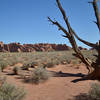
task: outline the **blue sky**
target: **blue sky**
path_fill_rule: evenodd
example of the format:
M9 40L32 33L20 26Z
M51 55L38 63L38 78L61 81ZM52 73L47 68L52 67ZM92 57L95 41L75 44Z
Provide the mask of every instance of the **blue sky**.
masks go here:
M63 21L62 15L57 7L56 0L0 0L0 41L2 41L5 43L15 42L26 43L33 43L31 44L38 43L66 43L68 46L69 44L68 40L60 36L64 33L62 31L58 31L58 28L50 23L49 23L47 18L49 15L52 19L54 18L60 22L64 27L66 27L65 23ZM100 35L96 25L92 21L96 19L95 18L92 5L87 3L89 1L85 0L60 0L63 7L67 13L67 15L71 24L73 28L79 36L86 40L94 43L100 39ZM86 46L78 41L77 42L78 44L84 46ZM100 2L97 4L100 5Z

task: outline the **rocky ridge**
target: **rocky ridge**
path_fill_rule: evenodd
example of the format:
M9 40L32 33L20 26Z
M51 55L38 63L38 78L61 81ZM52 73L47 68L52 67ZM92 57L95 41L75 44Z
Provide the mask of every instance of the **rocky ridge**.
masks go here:
M23 44L23 45L19 43L14 42L16 43L14 43L4 44L1 40L0 45L0 52L34 52L39 51L43 52L50 51L62 51L69 50L73 49L65 44L51 44L45 43L31 44ZM79 47L80 50L87 50L87 48Z
M4 44L1 40L0 45L0 52L30 52L41 51L45 52L46 51L60 51L69 50L72 48L70 47L65 44L49 44L47 43L43 44L45 43L33 44L23 44L23 45L19 43L14 43Z

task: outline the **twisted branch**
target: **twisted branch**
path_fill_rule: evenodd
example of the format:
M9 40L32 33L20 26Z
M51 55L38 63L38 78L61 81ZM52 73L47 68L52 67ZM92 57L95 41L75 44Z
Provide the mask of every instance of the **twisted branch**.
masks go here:
M55 25L61 30L65 33L64 37L68 38L70 43L71 43L72 47L75 52L74 56L79 57L77 58L81 59L81 61L85 64L86 64L87 69L90 71L89 65L90 67L92 63L93 62L88 62L90 61L86 59L88 58L85 58L79 49L75 40L74 35L76 34L73 30L71 27L67 17L66 18L66 14L59 1L60 0L56 0L58 5L58 7L60 10L63 16L63 18L68 28L68 31L63 27L56 21L51 20L49 16L48 19L51 23ZM78 35L76 35L76 36L77 36Z

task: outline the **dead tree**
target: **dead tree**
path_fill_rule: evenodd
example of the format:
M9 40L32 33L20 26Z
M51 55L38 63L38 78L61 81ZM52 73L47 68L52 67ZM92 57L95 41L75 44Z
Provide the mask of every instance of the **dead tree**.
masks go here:
M57 26L59 30L63 31L65 35L62 35L63 37L68 38L68 39L71 44L74 51L75 51L74 56L78 57L86 66L86 68L87 68L89 72L87 76L84 78L91 79L100 79L100 41L99 41L96 43L91 43L87 41L80 38L76 33L71 26L64 10L61 5L60 1L58 0L56 0L58 7L63 17L65 23L68 29L65 29L58 21L54 20L52 20L49 16L48 19L52 24ZM85 57L84 56L80 50L79 49L76 42L75 37L81 42L87 45L88 46L92 47L92 48L96 49L96 50L98 53L96 61L92 61L89 59ZM97 3L98 0L93 0L93 2L88 2L92 4L94 9L95 15L97 21L95 22L100 32L100 15Z

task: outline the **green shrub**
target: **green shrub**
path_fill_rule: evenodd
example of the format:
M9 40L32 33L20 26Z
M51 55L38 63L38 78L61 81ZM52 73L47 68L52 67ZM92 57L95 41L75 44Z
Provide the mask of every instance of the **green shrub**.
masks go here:
M100 100L100 84L94 83L94 85L93 83L89 92L89 94L92 99L93 100Z
M14 85L12 85L6 82L5 81L3 85L1 85L0 90L0 100L22 100L24 97L26 93L25 92L23 88L18 88Z

